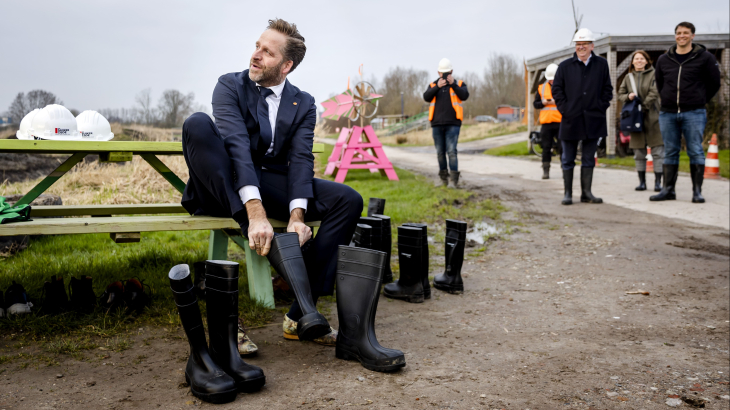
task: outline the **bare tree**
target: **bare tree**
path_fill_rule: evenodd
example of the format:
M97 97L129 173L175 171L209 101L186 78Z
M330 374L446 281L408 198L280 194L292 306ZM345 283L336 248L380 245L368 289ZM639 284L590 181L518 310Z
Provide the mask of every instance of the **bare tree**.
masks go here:
M423 93L428 85L428 72L424 70L418 70L411 68L394 67L384 77L381 83L380 91L382 92L383 96L379 103L378 114L388 115L401 114L401 92L403 95L403 110L405 115L411 116L416 114L422 112L427 105L423 99Z
M36 108L42 108L50 104L63 104L61 100L52 93L44 90L32 90L26 94L22 92L18 93L8 109L10 115L13 120L17 122L21 121L29 112Z
M153 124L156 120L156 114L152 105L151 88L146 88L141 91L135 96L135 100L138 105L139 113L139 122L146 124Z
M190 93L186 95L177 90L165 90L162 95L158 103L158 109L161 121L167 126L172 127L180 126L183 122L192 112L192 108L194 101L194 93Z

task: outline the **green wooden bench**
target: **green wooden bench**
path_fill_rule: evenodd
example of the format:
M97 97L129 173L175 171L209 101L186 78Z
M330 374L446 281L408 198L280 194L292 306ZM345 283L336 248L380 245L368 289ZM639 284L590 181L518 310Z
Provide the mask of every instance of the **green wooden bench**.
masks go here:
M244 249L251 297L273 309L274 301L268 258L258 255L249 248L247 239L241 235L239 226L233 219L204 216L190 216L180 204L131 204L127 205L90 205L32 206L31 217L41 218L30 221L0 225L0 236L109 233L112 240L118 243L139 242L141 232L166 231L210 230L208 259L227 259L228 239ZM176 189L182 193L186 184L158 159L157 155L182 155L182 145L178 142L172 142L72 141L0 140L0 153L55 154L71 154L68 158L20 199L17 204L29 204L78 163L91 154L98 154L101 162L119 162L130 161L134 155L139 155L159 173ZM284 231L288 222L269 219L275 231ZM324 145L318 143L313 146L313 153L324 152ZM308 222L311 227L318 227L320 222Z

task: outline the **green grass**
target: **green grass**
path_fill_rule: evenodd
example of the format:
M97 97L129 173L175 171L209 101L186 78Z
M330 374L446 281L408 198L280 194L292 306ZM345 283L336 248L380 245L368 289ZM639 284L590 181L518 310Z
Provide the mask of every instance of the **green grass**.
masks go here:
M523 156L532 155L528 149L527 143L528 142L524 141L511 144L493 148L484 151L484 154L488 155L501 156Z
M67 354L77 358L97 347L119 352L132 347L131 337L141 325L157 326L171 332L179 328L179 321L166 274L173 265L184 263L191 265L207 258L208 242L208 231L142 233L140 243L117 244L110 240L108 234L63 235L34 238L27 249L0 259L0 289L4 291L14 281L23 284L35 306L33 314L0 319L0 354L4 345L33 342L40 344L42 350L53 355ZM471 222L487 218L498 220L503 209L498 201L482 198L468 191L436 187L429 179L398 168L399 181L390 181L378 173L372 174L365 170L351 170L345 183L361 193L366 206L369 197L386 198L386 214L392 217L394 242L397 234L395 227L405 222L425 222L430 224L452 218ZM62 276L67 285L72 276L92 276L95 293L100 296L110 282L138 277L151 287L153 294L152 305L139 315L123 311L108 313L99 308L91 314L83 315L70 312L52 316L41 315L37 313L42 303L41 292L43 284L51 275ZM230 241L229 259L241 263L239 303L240 313L249 327L256 327L271 321L275 310L268 309L250 300L243 251ZM323 170L332 148L328 145L325 153L318 155L318 166ZM0 356L0 364L11 361L15 356ZM443 232L432 232L436 240L443 240ZM432 251L438 255L443 250L437 247ZM38 356L40 361L52 363L44 357ZM201 302L201 308L205 316L205 302Z
M635 167L635 163L633 157L629 157L617 158L619 157L611 159L603 158L599 158L599 163L616 166L634 169ZM730 150L719 150L718 155L720 166L720 175L725 178L730 178ZM679 170L682 172L689 172L689 158L684 150L680 154L680 165Z

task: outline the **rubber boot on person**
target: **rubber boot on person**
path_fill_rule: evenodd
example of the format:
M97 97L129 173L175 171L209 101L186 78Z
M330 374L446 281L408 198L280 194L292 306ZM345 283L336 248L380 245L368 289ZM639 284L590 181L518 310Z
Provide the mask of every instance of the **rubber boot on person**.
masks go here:
M423 96L424 100L429 103L429 120L431 124L433 137L439 166L439 177L444 188L449 186L449 181L454 188L458 187L460 172L458 171L457 144L463 117L463 109L462 102L468 100L469 94L466 84L461 80L455 80L453 76L453 68L451 62L445 58L438 63L438 79L431 83Z

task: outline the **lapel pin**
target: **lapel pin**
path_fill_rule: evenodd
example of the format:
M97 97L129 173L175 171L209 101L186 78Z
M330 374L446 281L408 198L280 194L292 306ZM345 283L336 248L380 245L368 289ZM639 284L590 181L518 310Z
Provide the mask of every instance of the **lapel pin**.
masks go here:
M297 102L293 102L293 105L297 105Z

